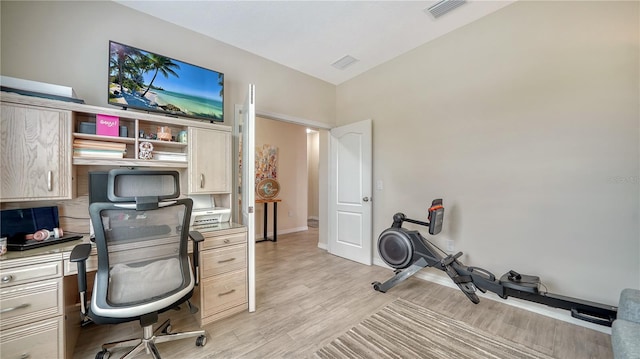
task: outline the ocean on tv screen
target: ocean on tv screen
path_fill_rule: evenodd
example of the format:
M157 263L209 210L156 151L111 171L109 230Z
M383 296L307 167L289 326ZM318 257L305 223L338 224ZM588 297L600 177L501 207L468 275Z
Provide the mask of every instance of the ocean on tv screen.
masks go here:
M110 103L127 107L165 112L177 115L182 114L186 116L215 120L222 120L223 116L222 101L179 93L153 89L149 91L143 96L137 91L123 88L121 92L118 84L110 83Z
M109 103L118 106L204 119L214 121L223 121L223 74L218 72L200 67L117 43L111 41L110 46L109 88Z

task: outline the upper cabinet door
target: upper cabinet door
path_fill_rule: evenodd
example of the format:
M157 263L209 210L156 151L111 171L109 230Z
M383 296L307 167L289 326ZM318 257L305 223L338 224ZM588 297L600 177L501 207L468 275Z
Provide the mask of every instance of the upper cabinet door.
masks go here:
M71 156L71 112L28 106L2 103L1 112L0 156L2 175L0 179L0 201L31 201L38 200L71 199L73 194Z
M231 132L191 127L189 130L189 169L188 173L189 181L189 194L204 194L227 193L231 193Z

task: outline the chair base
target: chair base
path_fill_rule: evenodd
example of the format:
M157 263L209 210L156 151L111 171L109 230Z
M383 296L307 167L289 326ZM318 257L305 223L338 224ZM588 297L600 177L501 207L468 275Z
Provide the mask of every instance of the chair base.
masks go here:
M133 347L120 358L125 359L132 358L140 352L145 350L147 354L151 354L153 358L157 359L161 358L158 350L155 344L160 343L188 338L197 337L196 346L204 346L206 343L206 333L204 330L176 333L170 333L171 324L169 318L154 331L152 325L143 326L143 338L138 338L103 344L101 352L97 353L96 359L105 359L109 358L111 349Z

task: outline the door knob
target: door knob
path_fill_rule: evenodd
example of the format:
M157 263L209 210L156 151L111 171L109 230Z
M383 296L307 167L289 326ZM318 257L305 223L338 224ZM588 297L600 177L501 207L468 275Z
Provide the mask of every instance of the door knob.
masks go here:
M365 197L367 196L363 197L363 199L361 199L365 202L368 202L369 201L369 197Z

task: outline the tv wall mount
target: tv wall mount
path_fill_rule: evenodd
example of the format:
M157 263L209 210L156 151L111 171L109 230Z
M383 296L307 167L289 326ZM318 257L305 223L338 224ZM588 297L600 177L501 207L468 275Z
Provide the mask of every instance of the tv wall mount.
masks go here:
M541 282L538 276L520 274L514 270L510 270L498 279L490 272L482 268L464 265L457 259L464 253L447 254L425 238L417 231L401 227L405 221L427 227L430 235L435 235L441 232L444 216L443 199L435 199L429 209L427 222L407 218L403 213L394 214L391 227L383 231L378 238L378 247L379 253L384 262L395 269L395 275L383 283L377 282L372 283L374 290L384 293L426 267L431 267L445 272L474 305L480 302L476 290L483 292L491 291L503 299L513 297L571 311L571 317L610 327L617 315L617 307L540 291Z

